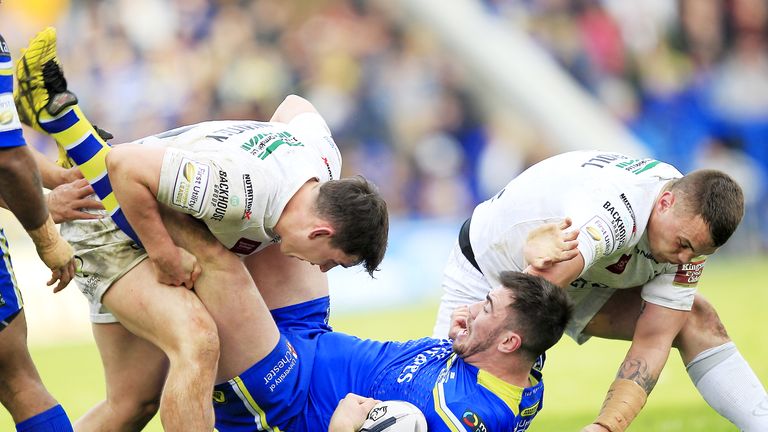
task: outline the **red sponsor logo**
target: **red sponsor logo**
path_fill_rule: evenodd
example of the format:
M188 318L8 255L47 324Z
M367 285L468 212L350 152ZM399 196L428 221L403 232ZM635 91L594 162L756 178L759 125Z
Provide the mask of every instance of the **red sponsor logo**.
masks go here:
M679 265L673 281L675 285L687 287L695 287L697 284L703 271L704 265L706 258L698 258L689 263Z
M605 268L609 271L615 274L621 274L625 271L626 267L632 256L631 254L623 254L619 260L615 263Z
M240 238L234 246L229 250L235 253L241 255L248 255L254 252L262 243L244 238Z

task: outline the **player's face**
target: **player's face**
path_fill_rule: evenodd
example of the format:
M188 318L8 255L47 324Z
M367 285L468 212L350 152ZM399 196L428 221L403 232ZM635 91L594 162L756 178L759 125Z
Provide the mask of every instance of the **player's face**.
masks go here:
M686 211L679 205L664 206L663 204L654 209L654 214L647 228L649 245L653 256L658 262L663 263L681 264L690 262L694 258L701 255L710 255L717 250L712 244L708 226L699 215L694 215Z
M346 254L341 250L332 246L330 241L330 237L324 236L325 237L299 242L293 245L284 243L281 244L283 253L310 263L319 267L322 272L326 272L337 266L348 267L355 266L358 262L357 258Z
M461 330L454 339L453 350L461 357L465 359L474 355L491 349L498 344L500 336L504 329L508 313L507 307L510 301L509 295L505 289L498 288L489 292L485 300L470 305L465 329Z

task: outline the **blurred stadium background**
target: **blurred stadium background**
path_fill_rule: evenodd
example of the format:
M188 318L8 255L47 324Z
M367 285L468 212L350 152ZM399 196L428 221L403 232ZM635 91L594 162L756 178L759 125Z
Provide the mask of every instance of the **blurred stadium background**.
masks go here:
M471 209L528 166L553 154L576 148L604 148L652 156L674 164L684 172L707 166L730 172L744 187L749 204L743 225L708 268L701 290L714 301L730 332L763 381L768 383L768 358L761 319L768 296L765 253L768 248L768 196L768 1L764 0L483 0L252 0L5 0L0 7L0 31L15 54L42 27L55 24L59 31L59 51L69 81L92 120L115 134L115 144L177 126L212 119L265 119L289 92L311 99L326 118L343 153L345 175L362 173L378 184L388 202L393 220L388 254L379 276L373 282L362 272L335 270L330 275L338 328L379 339L419 337L431 333L443 263L460 225ZM33 353L46 383L75 418L103 396L102 370L90 334L85 302L74 286L54 297L43 283L48 277L20 227L6 211L0 218L9 235L14 262L25 297ZM627 345L596 340L579 349L568 339L554 349L548 364L546 406L531 431L576 430L594 416ZM630 431L726 431L735 429L714 414L696 394L674 353L646 409ZM53 155L49 140L29 132L29 143ZM12 421L0 411L0 430L12 430ZM156 420L148 430L161 430Z

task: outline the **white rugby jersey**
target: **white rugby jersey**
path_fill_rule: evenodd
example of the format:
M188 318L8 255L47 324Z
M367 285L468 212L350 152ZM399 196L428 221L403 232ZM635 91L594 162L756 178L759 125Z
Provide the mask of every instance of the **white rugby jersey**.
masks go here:
M212 121L184 127L141 140L142 144L167 146L170 151L163 162L158 199L175 209L192 215L204 221L216 238L229 249L240 255L247 255L258 251L279 240L273 230L286 204L302 185L313 178L323 182L340 178L342 160L340 153L324 120L317 113L302 113L287 123L247 121ZM176 158L175 162L169 162L170 155Z
M492 285L499 285L498 273L505 270L524 270L528 263L524 262L523 247L528 233L541 224L571 217L575 228L579 229L579 250L584 258L585 266L579 278L571 284L576 288L630 288L643 285L642 297L648 302L676 309L687 310L691 308L696 285L703 266L703 257L682 265L657 263L651 256L645 231L655 201L666 183L683 175L672 166L652 159L635 159L616 153L600 151L579 151L561 154L534 165L514 179L494 197L477 206L472 216L470 231L470 242L478 264Z

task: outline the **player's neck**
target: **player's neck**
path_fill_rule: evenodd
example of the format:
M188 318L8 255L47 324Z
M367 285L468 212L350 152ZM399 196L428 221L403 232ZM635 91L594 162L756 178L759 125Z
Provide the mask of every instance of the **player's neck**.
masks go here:
M531 386L530 377L530 373L532 366L532 362L522 361L517 358L496 358L492 359L484 359L468 360L469 363L487 372L505 382L523 388Z
M318 190L318 183L315 179L305 182L290 199L285 206L273 230L278 235L284 238L288 233L301 231L314 223L314 205L317 198Z

